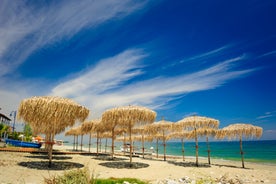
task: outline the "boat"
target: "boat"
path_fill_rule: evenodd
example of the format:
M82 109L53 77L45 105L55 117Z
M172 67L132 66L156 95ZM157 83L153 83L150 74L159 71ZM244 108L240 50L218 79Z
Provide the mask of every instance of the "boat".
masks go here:
M40 143L26 142L17 140L7 139L5 140L6 144L9 144L13 146L20 147L24 147L35 148L39 148L43 145Z

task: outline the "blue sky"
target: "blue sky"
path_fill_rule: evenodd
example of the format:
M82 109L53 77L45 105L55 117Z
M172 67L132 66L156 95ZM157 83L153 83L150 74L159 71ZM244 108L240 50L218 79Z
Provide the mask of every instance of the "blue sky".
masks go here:
M2 0L0 4L0 99L1 113L10 114L10 112L17 109L21 100L28 97L50 95L70 98L85 106L91 110L89 119L100 117L104 111L115 106L128 105L140 105L148 107L157 112L157 120L164 118L171 121L177 121L188 115L196 114L210 117L220 120L220 128L233 123L251 123L264 128L264 133L262 139L276 139L276 31L275 16L276 1L271 0L215 1L194 1L190 0L136 1L120 0L84 1L14 1Z

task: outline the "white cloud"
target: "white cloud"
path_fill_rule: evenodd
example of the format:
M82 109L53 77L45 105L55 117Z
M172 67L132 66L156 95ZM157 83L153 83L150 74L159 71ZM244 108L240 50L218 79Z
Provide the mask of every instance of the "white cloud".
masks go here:
M272 111L270 112L266 112L262 115L257 117L256 119L260 120L260 119L264 120L262 119L266 119L276 116L276 111Z
M23 1L6 1L0 1L0 76L4 76L14 70L32 54L32 53L46 45L58 43L59 41L70 38L80 31L83 30L95 27L108 20L125 16L144 6L144 2L135 2L128 0L117 1L111 0L91 1L87 0L79 1L69 0L59 1L55 1L42 5L38 2L31 4L27 4Z
M143 73L140 62L146 55L139 50L129 50L110 58L105 59L99 62L95 67L91 67L89 70L79 74L79 76L63 82L53 88L51 95L58 95L72 98L91 109L95 117L99 117L103 111L110 107L131 104L144 105L155 109L163 107L170 100L177 98L177 96L197 91L213 89L223 84L229 80L241 77L253 71L254 70L247 70L235 71L234 69L239 61L244 59L244 56L229 59L221 62L211 67L189 74L172 77L159 77L142 80L139 78ZM128 81L135 78L135 82L128 83Z

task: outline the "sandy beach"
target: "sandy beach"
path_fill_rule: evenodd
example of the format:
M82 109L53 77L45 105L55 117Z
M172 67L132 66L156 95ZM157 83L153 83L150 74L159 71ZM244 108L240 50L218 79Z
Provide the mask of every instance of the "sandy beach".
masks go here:
M34 154L23 152L14 152L0 151L0 183L27 183L31 184L38 183L43 183L44 179L63 174L67 170L87 167L92 175L97 178L102 178L117 177L115 178L128 177L137 178L148 181L151 183L178 183L186 181L194 182L199 179L204 178L212 178L212 180L223 181L223 179L233 181L233 183L276 183L276 165L245 162L246 169L241 168L241 162L211 159L212 163L209 167L207 163L207 159L201 157L199 161L201 165L197 167L193 165L195 159L190 157L185 159L184 163L181 158L173 157L168 157L166 162L162 160L162 154L160 159L153 158L148 157L144 159L140 157L134 157L132 162L143 164L143 168L134 169L126 168L111 168L104 165L107 164L119 165L129 161L128 157L117 155L115 161L108 160L106 156L101 156L78 154L54 155L53 163L57 166L50 169L46 167L40 167L47 165L48 161L45 155ZM60 150L65 150L72 149L65 146L57 146L53 149Z

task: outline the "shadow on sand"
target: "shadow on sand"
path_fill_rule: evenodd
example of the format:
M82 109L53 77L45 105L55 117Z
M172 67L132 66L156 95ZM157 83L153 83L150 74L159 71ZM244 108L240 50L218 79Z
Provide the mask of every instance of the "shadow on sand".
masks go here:
M149 167L149 164L142 163L138 162L134 162L130 163L131 162L126 162L120 161L122 162L106 162L98 164L109 168L124 169L124 168L131 169L137 169Z
M41 159L49 159L47 155L43 155L39 154L40 155L32 155L24 156L28 158ZM72 159L72 157L68 156L53 156L52 159L55 160L65 160Z
M31 169L44 170L68 170L77 168L81 168L85 166L84 165L79 163L70 162L54 161L52 162L51 167L47 167L49 166L49 162L47 161L29 161L27 162L22 162L18 163L19 166L26 167Z
M200 167L205 168L212 167L208 164L199 163L198 166L195 164L197 163L191 162L182 162L170 161L166 161L170 164L173 164L177 166L185 167Z
M123 158L113 157L113 158L110 156L98 156L96 157L92 157L92 159L104 161L120 161L127 160L129 159Z
M234 168L247 169L252 169L250 168L244 168L237 166L230 165L220 164L212 164L212 165L220 167L225 167Z

